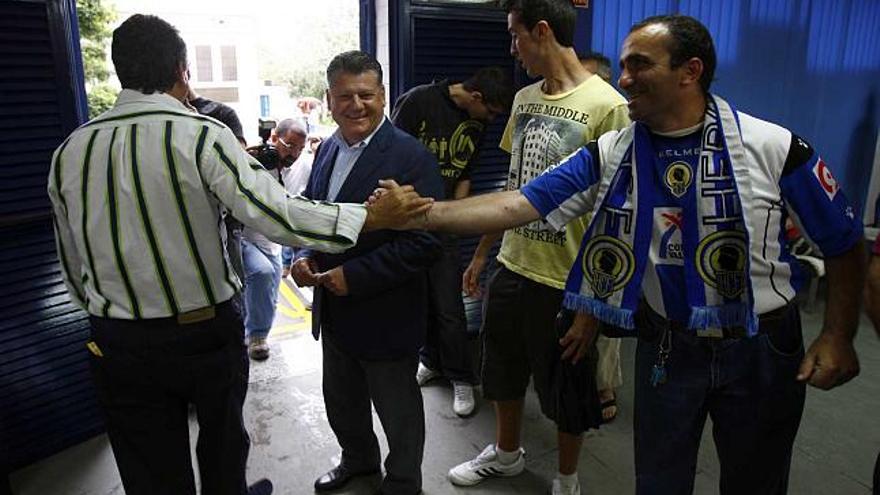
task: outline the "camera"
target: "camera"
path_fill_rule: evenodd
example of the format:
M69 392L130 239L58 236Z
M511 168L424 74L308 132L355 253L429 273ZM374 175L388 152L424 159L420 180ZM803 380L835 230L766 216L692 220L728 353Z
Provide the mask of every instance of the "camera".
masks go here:
M282 160L276 147L268 142L272 131L277 126L275 121L261 118L258 122L258 134L262 141L262 144L247 149L248 153L256 159L266 170L272 170L282 167Z
M282 166L282 161L278 152L277 148L267 143L248 148L248 153L252 156L267 170L273 170Z

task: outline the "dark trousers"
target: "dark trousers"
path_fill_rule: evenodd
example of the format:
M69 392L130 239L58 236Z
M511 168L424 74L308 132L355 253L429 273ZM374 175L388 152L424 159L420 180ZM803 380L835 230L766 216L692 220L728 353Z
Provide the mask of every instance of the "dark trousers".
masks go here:
M799 314L796 306L789 306L776 321L761 321L761 327L768 332L752 338L706 338L682 331L671 331L671 352L666 364L668 381L655 387L650 382L652 369L657 361L659 345L664 329L654 318L641 317L636 357L634 426L637 485L637 494L690 495L693 491L698 449L707 415L713 419L713 434L721 467L720 490L721 495L784 495L787 491L792 448L804 408L805 385L795 379L804 351Z
M246 493L245 470L250 441L242 420L242 408L248 384L248 362L243 341L243 327L239 314L229 301L216 306L216 318L196 323L181 325L173 318L133 321L91 317L92 338L103 356L92 354L90 362L99 401L105 414L107 430L125 491L129 495L195 494L189 439L188 404L195 405L199 427L196 449L203 495L239 495Z
M375 407L387 437L389 452L384 464L386 472L380 492L389 495L408 495L420 493L422 481L421 468L425 436L424 413L421 392L415 379L418 360L416 355L395 360L365 361L350 355L334 344L332 335L325 331L323 335L323 392L328 420L342 449L342 462L354 472L372 471L378 469L380 461L379 445L373 430L371 402Z
M444 241L443 253L441 257L428 271L429 292L429 302L428 323L425 343L419 354L422 363L429 368L440 371L447 379L475 384L476 380L468 344L466 315L462 297L462 286L459 247L456 239L447 237Z

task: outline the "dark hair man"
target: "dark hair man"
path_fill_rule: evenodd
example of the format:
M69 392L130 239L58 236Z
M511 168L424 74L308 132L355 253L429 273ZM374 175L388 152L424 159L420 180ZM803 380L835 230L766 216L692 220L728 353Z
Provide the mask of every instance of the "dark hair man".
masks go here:
M442 247L436 237L425 232L397 232L386 230L362 235L355 247L343 254L322 254L307 249L299 251L291 272L298 286L316 285L313 304L313 336L322 335L323 361L323 388L327 417L342 449L340 464L316 480L315 491L339 489L355 476L380 472L380 450L372 425L371 402L375 407L387 436L389 451L384 464L386 473L379 492L398 495L415 495L421 492L422 479L421 470L425 432L422 396L415 377L418 363L418 349L423 345L427 318L427 269L438 259ZM412 185L422 194L442 196L442 183L435 158L413 137L394 127L384 116L385 95L380 64L371 56L358 50L338 54L327 67L329 109L339 130L318 149L304 197L320 200L362 202L368 199L378 179L387 175Z
M597 52L592 52L578 59L584 68L591 73L598 75L604 80L609 83L611 82L611 64L609 58L602 54Z
M453 83L445 79L410 89L397 100L391 119L396 126L417 138L437 159L443 179L446 198L460 199L468 196L470 191L470 175L475 166L486 124L509 108L513 97L512 83L509 74L499 67L480 68L473 76L463 82ZM476 382L467 341L467 323L461 293L460 258L457 238L450 235L442 235L443 257L428 271L429 291L429 318L426 342L421 350L417 379L420 387L435 377L444 376L453 383L453 411L460 416L470 415L475 407L473 386Z
M572 218L591 211L593 221L566 284L565 307L579 311L572 331L595 333L595 318L639 335L635 364L635 455L637 493L692 493L701 432L709 415L721 465L720 493L779 494L787 492L791 452L804 406L805 383L827 390L856 377L860 368L852 341L857 325L864 268L862 228L827 165L806 141L781 127L737 111L719 97L708 93L715 65L714 47L707 29L692 17L676 15L649 18L634 26L622 44L620 86L628 94L630 116L637 122L623 130L603 135L519 191L503 192L476 199L436 203L426 217L412 226L467 233L494 231L543 218L558 229ZM829 289L823 330L805 354L795 294L803 278L780 238L789 211L825 255ZM618 260L613 269L603 269L595 261L609 254ZM672 242L681 247L682 257L670 256ZM686 172L680 180L668 180L678 168ZM721 252L737 261L719 263Z
M532 375L543 413L558 425L559 473L552 483L553 494L580 494L577 467L583 432L602 422L597 396L587 402L590 409L571 414L559 407L551 372L558 365L559 347L554 323L562 301L565 278L577 252L587 219L574 219L559 235L548 230L548 225L538 222L505 232L498 258L501 267L489 284L483 324L483 360L481 378L484 396L494 403L497 426L496 440L474 459L451 468L449 480L456 485L473 485L490 476L513 476L525 469L521 439L523 398ZM549 167L605 132L627 126L625 99L601 79L592 77L580 64L572 46L577 12L569 0L516 0L502 3L508 14L508 27L511 37L511 51L532 78L540 75L544 79L517 92L500 147L511 154L507 190L516 190L544 172ZM490 249L501 234L483 236L463 279L466 290L473 295ZM617 352L618 341L605 339L599 352ZM592 368L595 355L579 363L582 368Z
M63 277L72 301L91 315L91 370L122 482L127 494L195 493L188 429L188 404L195 404L200 432L196 448L203 493L240 495L248 492L244 473L250 442L241 417L249 376L240 316L231 302L239 290L238 278L231 276L219 229L223 206L245 224L259 229L275 240L338 252L354 245L362 228L386 228L401 211L419 203L410 192L374 211L355 204L324 205L300 198L288 198L281 185L249 158L229 129L213 119L196 114L184 105L187 92L186 46L174 27L156 16L133 15L113 32L112 58L123 89L112 109L73 132L55 152L50 171L49 188ZM250 494L271 493L271 484L264 479L251 489Z

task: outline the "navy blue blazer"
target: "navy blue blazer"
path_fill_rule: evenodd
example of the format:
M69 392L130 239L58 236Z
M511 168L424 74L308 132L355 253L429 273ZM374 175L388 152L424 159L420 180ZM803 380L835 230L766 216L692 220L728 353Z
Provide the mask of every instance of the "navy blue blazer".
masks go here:
M334 342L347 352L361 359L395 359L414 354L424 343L428 309L427 270L441 256L441 244L435 235L422 231L401 232L388 230L361 233L356 246L339 255L300 249L296 258L309 257L315 261L322 272L342 265L349 292L348 296L339 297L322 288L316 288L313 306L313 334L317 340L320 330L332 336ZM378 184L378 179L392 178L402 185L410 184L424 197L443 198L443 185L436 159L418 140L398 129L387 118L354 165L334 200L334 202L364 203ZM338 150L335 138L323 142L317 153L308 183L303 195L314 200L327 200L329 181Z

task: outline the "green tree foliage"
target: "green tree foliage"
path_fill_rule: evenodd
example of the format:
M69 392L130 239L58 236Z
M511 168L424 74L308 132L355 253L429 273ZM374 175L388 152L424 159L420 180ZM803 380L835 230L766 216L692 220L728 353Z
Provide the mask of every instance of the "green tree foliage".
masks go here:
M311 96L322 99L327 86L325 72L327 65L334 56L343 51L357 49L359 45L359 16L358 3L350 0L322 0L320 8L304 8L297 11L290 19L295 21L292 28L284 32L283 37L276 31L268 29L260 33L259 54L260 62L259 73L261 79L271 81L275 84L286 86L291 97Z
M107 62L107 51L108 43L111 33L110 26L116 17L116 11L102 0L77 0L77 14L83 60L84 72L89 108L89 118L93 118L111 107L116 98L116 91L107 82L110 74Z

